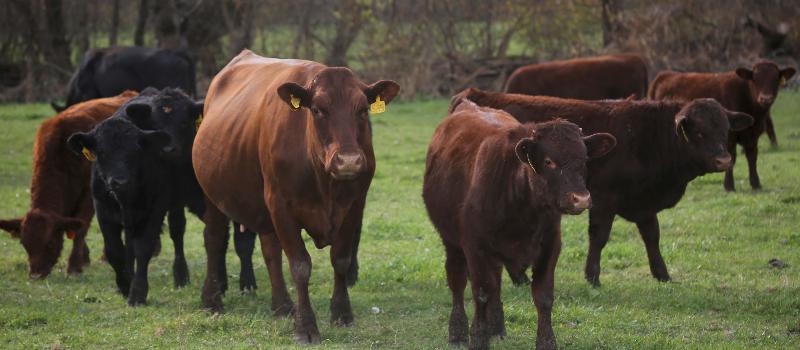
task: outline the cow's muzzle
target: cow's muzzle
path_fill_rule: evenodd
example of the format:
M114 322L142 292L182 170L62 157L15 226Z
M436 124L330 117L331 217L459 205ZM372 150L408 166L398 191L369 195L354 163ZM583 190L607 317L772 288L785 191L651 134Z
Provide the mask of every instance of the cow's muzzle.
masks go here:
M592 203L590 193L587 191L580 191L578 192L570 192L566 194L565 198L562 199L561 207L562 211L568 214L575 215L582 213L586 209L590 208Z
M364 154L361 152L336 152L332 158L330 167L329 167L331 176L337 180L352 180L366 170L366 162Z
M730 154L724 154L726 155L719 156L714 158L714 165L717 171L723 171L727 170L731 167L732 163L732 158Z
M772 104L775 100L775 96L773 95L762 94L758 96L757 101L762 107L767 107L772 105Z

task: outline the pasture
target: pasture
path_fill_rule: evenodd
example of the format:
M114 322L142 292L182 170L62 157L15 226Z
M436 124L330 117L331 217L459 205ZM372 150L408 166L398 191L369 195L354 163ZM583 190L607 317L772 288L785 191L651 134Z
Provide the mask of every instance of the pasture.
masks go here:
M800 344L800 105L800 92L783 91L772 110L781 147L772 151L763 136L759 165L764 191L750 191L744 156L736 167L737 193L724 193L721 172L693 180L678 207L661 212L661 248L674 282L661 283L651 279L644 247L634 225L618 218L603 256L602 287L594 290L582 277L587 245L587 213L563 219L564 246L557 269L553 323L559 347L570 349L634 349L685 348L692 349L797 348ZM200 289L206 273L201 221L190 217L185 242L192 283L176 291L171 277L172 245L167 234L162 235L162 253L151 263L149 306L130 308L116 291L111 267L99 260L103 241L95 221L88 235L92 264L81 277L65 276L69 241L51 276L42 282L27 279L26 255L21 245L3 232L0 243L0 349L60 348L248 348L279 349L294 348L291 319L273 317L269 311L270 295L266 271L256 248L258 291L253 294L238 293L238 261L230 244L228 258L230 289L225 298L226 314L212 316L200 308ZM443 269L444 255L442 246L427 217L421 197L425 153L435 126L446 114L448 99L393 103L385 114L372 116L377 170L370 190L363 224L359 283L349 291L356 320L352 328L339 328L329 325L332 273L327 249L317 251L307 239L314 266L311 281L311 295L323 339L319 349L446 349L450 296ZM28 207L32 141L39 122L54 114L46 104L0 106L0 198L0 218L20 216ZM514 287L504 273L503 290L507 337L492 344L496 349L528 349L534 346L536 313L527 287ZM784 268L770 267L768 260L778 257L788 265ZM472 310L468 287L468 315Z

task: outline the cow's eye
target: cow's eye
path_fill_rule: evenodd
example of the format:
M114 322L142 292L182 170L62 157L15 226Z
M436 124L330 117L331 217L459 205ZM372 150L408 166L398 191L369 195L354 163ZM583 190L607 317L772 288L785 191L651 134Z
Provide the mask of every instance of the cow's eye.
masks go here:
M544 160L544 163L547 167L552 169L556 167L556 163L553 161L548 157L547 156Z

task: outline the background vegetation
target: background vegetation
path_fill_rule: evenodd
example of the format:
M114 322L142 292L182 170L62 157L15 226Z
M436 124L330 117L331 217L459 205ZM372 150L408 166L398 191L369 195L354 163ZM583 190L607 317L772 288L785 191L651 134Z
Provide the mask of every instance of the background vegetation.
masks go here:
M800 183L796 180L800 165L800 93L784 91L772 109L782 148L771 151L764 141L759 163L764 191L749 191L744 163L736 167L738 193L724 193L721 173L695 179L677 208L661 212L662 250L675 282L659 283L650 277L645 250L634 225L618 219L603 257L602 288L593 289L582 279L587 243L587 214L564 219L564 247L557 270L554 328L560 347L568 349L790 349L800 345ZM206 272L200 221L191 217L187 230L187 256L192 280L190 286L176 291L172 286L171 270L172 250L168 235L162 235L164 251L151 263L149 306L130 309L115 290L112 268L98 260L103 242L95 222L88 237L93 263L81 278L66 277L64 258L45 281L30 281L26 273L26 256L19 242L0 235L0 349L168 348L293 349L291 319L273 317L269 311L270 293L265 267L257 263L258 293L242 295L234 288L225 298L226 313L215 317L201 310L200 289ZM435 126L446 115L447 99L393 103L387 113L372 117L378 169L369 194L360 253L362 278L350 292L357 323L351 328L336 328L328 325L332 278L327 249L317 250L308 242L314 265L310 292L321 329L324 349L445 349L450 300L443 267L443 248L425 213L420 194L426 148ZM32 138L37 125L52 112L43 104L0 106L0 145L0 217L18 216L28 209ZM504 275L503 290L508 337L493 344L496 349L526 349L534 347L536 314L528 288L515 288ZM230 251L228 260L231 285L237 286L238 261ZM779 257L789 267L773 269L767 261Z
M86 49L114 45L133 45L188 49L198 62L198 91L203 91L217 71L245 46L264 56L303 58L354 68L365 80L394 79L402 85L404 97L423 95L447 96L468 86L498 89L509 73L518 66L541 61L605 53L638 52L647 59L653 77L662 68L686 70L729 70L738 65L749 65L761 56L796 65L800 46L800 8L794 0L658 0L654 1L618 0L202 0L9 0L0 2L0 101L43 101L64 96L64 86Z

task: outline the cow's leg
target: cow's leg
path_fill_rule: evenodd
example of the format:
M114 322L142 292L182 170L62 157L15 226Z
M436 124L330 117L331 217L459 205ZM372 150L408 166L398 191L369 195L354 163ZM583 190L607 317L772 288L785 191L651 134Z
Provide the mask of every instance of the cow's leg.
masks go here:
M267 202L280 245L288 259L297 295L294 317L294 338L296 342L303 344L320 343L320 336L315 315L311 306L308 288L312 265L310 256L301 237L300 226L291 216L283 204L276 200L270 200L268 197Z
M506 334L504 320L504 314L501 296L502 282L502 275L503 265L498 265L493 275L495 278L495 284L497 287L497 292L492 295L489 301L489 308L490 336L495 336L504 337Z
M105 219L98 214L98 222L104 241L104 254L115 273L116 284L121 294L127 298L130 288L130 275L126 266L126 248L123 243L122 238L122 224Z
M758 148L757 141L744 145L744 149L745 155L747 159L749 172L749 180L752 190L761 190L761 185L758 173L757 172L757 166Z
M158 227L164 216L157 225L149 225L146 231L131 239L133 246L136 265L130 292L128 298L128 306L134 306L145 305L149 289L148 280L148 271L149 263L153 255L155 247L155 243L159 235L159 231Z
M551 321L552 307L554 299L554 275L561 248L561 239L560 228L555 227L556 232L554 234L549 232L543 233L544 237L542 244L542 249L536 262L534 267L533 280L531 285L533 300L537 310L538 321L537 322L537 332L536 349L556 349L556 342Z
M728 151L731 157L731 163L729 168L725 171L724 182L724 188L727 192L735 191L734 175L733 174L735 164L737 156L736 149L736 143L729 140L728 145Z
M601 271L600 264L602 251L608 241L614 217L614 214L595 206L589 211L589 246L585 268L585 279L595 287L600 287L600 282L599 276Z
M173 279L176 287L182 287L188 284L190 279L188 268L184 253L184 239L186 220L183 206L179 207L173 208L168 212L168 221L170 236L174 246Z
M204 244L207 256L207 273L202 292L202 302L204 307L209 309L213 312L223 313L223 308L222 295L224 294L223 283L228 279L224 274L225 256L228 242L228 218L222 213L211 203L207 200L203 218L205 224L204 235Z
M449 334L448 339L449 343L456 345L466 345L468 341L468 323L464 305L464 290L466 286L467 278L467 263L463 252L459 247L445 244L446 259L445 266L448 285L451 291L452 297L452 308L449 320Z
M83 196L80 201L79 207L76 213L75 217L83 221L86 225L76 232L68 262L67 272L71 275L75 274L79 274L83 272L83 267L90 265L89 249L86 243L86 238L89 227L91 223L92 216L94 215L94 207L88 190Z
M334 289L331 301L331 322L336 325L347 326L353 323L353 315L348 290L348 282L347 277L353 267L353 260L356 255L354 248L357 248L357 242L360 238L360 233L364 207L365 208L366 194L354 201L345 217L337 234L333 239L330 254L331 262L334 268Z
M355 285L358 279L359 266L358 261L358 250L360 242L362 227L362 220L358 220L357 226L353 240L352 254L351 261L351 265L347 273L346 279L348 288ZM363 220L363 214L362 217Z
M470 334L469 349L488 349L492 331L492 326L490 318L490 313L491 303L495 298L499 298L499 286L495 285L498 278L494 276L495 272L502 271L496 267L501 263L492 260L481 251L472 246L472 250L465 252L473 295L473 302L475 309Z
M240 287L240 291L245 292L255 291L257 288L252 259L254 249L255 245L256 233L248 230L241 230L241 225L237 223L234 223L234 235L233 240L236 253L240 261L240 278L239 283Z
M771 147L774 148L778 148L778 144L776 135L775 133L773 121L771 115L768 113L765 119L765 130L769 139Z
M270 280L272 299L271 309L276 316L286 316L290 315L293 309L293 304L287 290L283 273L282 264L282 253L280 244L274 231L264 233L260 233L259 236L263 258L267 267Z
M658 220L656 214L643 220L636 222L637 227L642 238L645 244L652 276L658 280L664 282L671 280L659 248L660 234L660 230Z

